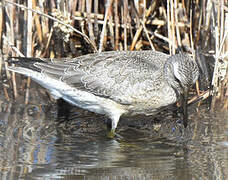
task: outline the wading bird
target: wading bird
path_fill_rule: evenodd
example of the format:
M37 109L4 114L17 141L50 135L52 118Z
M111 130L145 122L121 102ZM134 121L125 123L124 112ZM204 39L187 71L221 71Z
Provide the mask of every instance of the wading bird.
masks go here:
M55 98L61 98L74 105L99 114L106 114L111 120L111 130L108 136L113 137L119 120L122 115L134 115L138 114L153 115L161 109L166 107L180 100L183 113L183 121L185 128L187 125L187 97L190 86L194 84L198 78L199 74L199 70L197 64L187 55L182 53L170 56L160 52L154 51L112 51L85 55L71 59L53 59L31 58L10 58L8 62L20 65L18 66L8 66L9 70L28 76L50 91Z

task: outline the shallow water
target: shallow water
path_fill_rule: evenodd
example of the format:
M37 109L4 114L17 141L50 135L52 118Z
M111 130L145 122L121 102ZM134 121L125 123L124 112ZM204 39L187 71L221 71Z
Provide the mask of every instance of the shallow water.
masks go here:
M157 123L149 126L150 122L144 124L134 123L144 121L136 117L136 118L130 121L135 125L129 125L122 119L119 125L118 130L119 137L112 139L105 138L105 117L95 116L92 114L86 114L78 115L81 111L76 113L76 118L70 121L68 126L55 125L54 121L55 113L53 106L46 105L40 100L34 101L27 106L22 103L6 102L1 97L2 112L0 112L0 179L91 179L182 179L228 179L228 112L209 112L203 107L197 112L193 106L190 118L191 123L187 129L183 129L179 124L166 123L162 124Z

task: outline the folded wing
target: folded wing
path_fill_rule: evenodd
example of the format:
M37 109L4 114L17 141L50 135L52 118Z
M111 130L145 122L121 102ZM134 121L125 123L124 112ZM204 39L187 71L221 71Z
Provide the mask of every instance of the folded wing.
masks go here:
M44 75L64 82L77 89L87 91L99 96L107 97L121 104L131 104L137 101L144 101L147 94L152 94L149 92L156 92L154 88L160 88L160 81L163 77L163 69L164 63L169 56L160 52L152 51L109 51L111 52L106 52L86 55L72 59L37 59L23 59L19 61L21 66L37 71L38 71Z

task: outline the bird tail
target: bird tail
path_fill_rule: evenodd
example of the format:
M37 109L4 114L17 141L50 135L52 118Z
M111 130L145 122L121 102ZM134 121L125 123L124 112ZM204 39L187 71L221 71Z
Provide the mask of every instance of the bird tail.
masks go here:
M11 57L6 60L6 62L7 62L12 65L13 64L18 65L18 67L10 66L7 67L7 69L12 71L17 72L21 74L24 74L22 70L26 70L25 69L27 70L25 71L30 70L38 72L41 72L41 69L36 67L34 64L36 63L40 63L40 62L44 63L46 62L39 58L34 58L18 57Z
M37 68L34 64L38 62L45 62L38 58L34 58L16 57L11 57L6 60L9 64L10 65L5 68L10 71L11 71L27 76L34 78L36 78L36 77L39 73L40 75L41 69ZM17 66L12 66L15 65Z

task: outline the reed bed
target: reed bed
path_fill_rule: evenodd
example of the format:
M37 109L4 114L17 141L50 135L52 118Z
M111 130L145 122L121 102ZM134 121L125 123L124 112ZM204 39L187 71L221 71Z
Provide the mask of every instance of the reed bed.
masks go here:
M52 0L48 1L38 0L29 0L25 1L17 0L1 0L0 5L0 71L3 81L8 79L7 83L3 82L2 88L7 100L18 97L18 91L17 80L14 73L10 73L5 70L7 63L3 59L12 56L43 57L49 58L74 57L84 54L95 52L114 50L143 50L150 49L160 51L171 54L174 54L181 50L190 53L196 60L203 57L212 69L208 76L207 88L202 89L196 84L198 96L191 100L191 102L200 97L205 99L213 94L212 106L216 106L218 103L224 108L228 108L228 78L227 74L228 58L228 0L222 0L218 1L212 0L160 0L121 0ZM28 78L26 83L25 94L25 103L28 103L29 99L30 79ZM10 92L12 88L13 93Z

